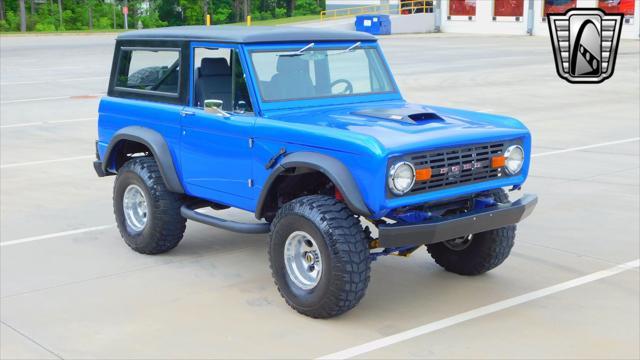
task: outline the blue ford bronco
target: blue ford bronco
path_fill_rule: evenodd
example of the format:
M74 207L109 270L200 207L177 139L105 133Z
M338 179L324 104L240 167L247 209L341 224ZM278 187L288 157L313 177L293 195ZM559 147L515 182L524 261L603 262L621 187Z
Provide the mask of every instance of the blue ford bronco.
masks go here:
M117 37L107 97L100 99L95 169L99 176L116 175L113 193L114 211L120 233L129 247L142 254L162 254L176 247L183 237L187 219L232 231L244 233L269 233L269 257L272 274L280 294L293 309L312 318L330 318L354 308L364 296L369 281L371 261L388 254L407 256L424 245L433 259L446 270L462 275L480 275L500 265L511 252L517 223L532 212L537 201L536 195L524 195L512 202L503 188L520 189L528 174L531 147L530 132L514 118L405 102L400 93L375 37L364 33L279 27L191 26L132 31ZM256 223L235 222L212 215L231 207L255 213Z

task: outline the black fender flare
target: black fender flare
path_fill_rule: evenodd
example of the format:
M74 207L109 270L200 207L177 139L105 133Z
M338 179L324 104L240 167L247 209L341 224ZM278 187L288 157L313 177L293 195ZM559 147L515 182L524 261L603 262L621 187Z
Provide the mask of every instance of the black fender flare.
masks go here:
M255 216L258 220L262 218L266 199L276 178L284 171L291 168L301 167L313 169L319 171L328 177L332 181L342 194L345 202L349 209L356 214L368 217L372 215L365 203L362 197L360 190L351 173L343 163L332 157L322 154L310 152L296 152L287 155L271 173L265 182L260 194L256 208Z
M184 189L178 177L172 157L167 144L163 136L155 130L139 126L130 126L118 130L112 137L105 153L102 168L104 172L108 172L108 167L111 161L111 154L121 140L126 140L141 143L150 149L158 166L163 179L169 191L180 193L184 193Z

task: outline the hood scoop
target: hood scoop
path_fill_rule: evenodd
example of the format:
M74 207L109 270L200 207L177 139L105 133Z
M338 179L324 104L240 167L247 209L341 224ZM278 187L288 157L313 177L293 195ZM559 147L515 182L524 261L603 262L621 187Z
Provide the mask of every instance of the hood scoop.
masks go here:
M354 112L351 114L370 117L413 124L418 124L428 122L441 122L446 121L436 113L427 108L398 108L394 109L367 109Z

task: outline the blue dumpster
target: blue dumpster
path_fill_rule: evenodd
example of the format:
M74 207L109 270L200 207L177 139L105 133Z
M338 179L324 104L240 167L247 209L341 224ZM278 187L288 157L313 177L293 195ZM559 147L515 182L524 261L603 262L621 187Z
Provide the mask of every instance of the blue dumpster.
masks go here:
M356 16L355 25L356 31L366 32L375 35L387 35L391 34L391 24L389 15L374 14L376 15L360 15Z

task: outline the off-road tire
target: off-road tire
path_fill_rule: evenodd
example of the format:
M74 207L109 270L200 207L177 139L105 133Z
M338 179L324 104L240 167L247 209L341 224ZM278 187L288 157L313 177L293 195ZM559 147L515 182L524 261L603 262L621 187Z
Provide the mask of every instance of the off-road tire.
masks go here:
M426 245L427 250L436 263L448 271L462 275L477 275L485 273L493 269L503 263L509 255L514 243L516 229L516 225L510 225L505 227L474 234L470 243L466 248L459 250L454 250L446 246L443 242ZM509 201L508 195L503 189L498 189L490 192L497 203L505 203Z
M119 169L115 180L113 196L114 212L119 231L126 244L136 252L150 255L164 253L176 247L181 240L186 228L186 219L181 216L180 208L183 203L181 194L174 193L168 190L165 184L156 162L152 157L137 157L128 161ZM123 207L123 196L126 189L132 183L142 189L147 202L148 210L148 218L145 227L139 232L132 231L126 224Z
M369 251L364 232L359 220L344 204L329 196L314 195L298 198L284 205L277 213L271 225L269 252L270 265L275 284L288 305L301 314L314 318L328 318L340 315L355 307L365 295L370 276L370 266ZM284 260L284 247L287 239L294 231L303 231L311 235L318 246L323 263L321 276L317 285L308 291L297 286L288 275Z

